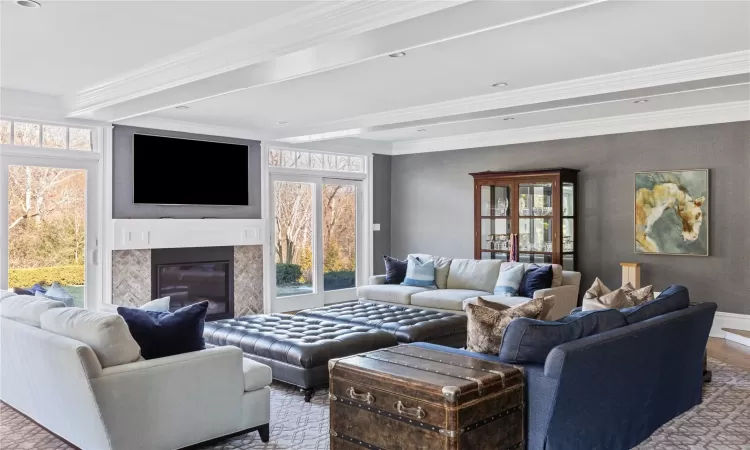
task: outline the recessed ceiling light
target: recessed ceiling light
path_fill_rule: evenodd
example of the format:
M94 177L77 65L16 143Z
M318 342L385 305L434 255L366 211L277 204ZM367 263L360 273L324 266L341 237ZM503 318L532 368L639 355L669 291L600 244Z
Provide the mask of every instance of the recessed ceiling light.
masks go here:
M420 128L420 129L415 130L418 132L424 132L428 130L424 128Z
M508 83L506 82L498 82L493 84L492 83L492 87L504 87L508 86Z
M16 3L21 6L29 8L39 8L42 6L41 3L35 0L17 0Z
M505 121L514 120L514 117L505 117L503 120Z
M280 121L276 123L279 125L285 125L289 123L288 121Z
M648 102L648 99L640 99L633 102L633 103L637 104L646 103Z
M185 105L181 105L174 107L177 109L184 110L189 109L189 106Z
M405 57L406 55L406 53L404 52L399 52L391 54L390 53L389 57L396 58Z

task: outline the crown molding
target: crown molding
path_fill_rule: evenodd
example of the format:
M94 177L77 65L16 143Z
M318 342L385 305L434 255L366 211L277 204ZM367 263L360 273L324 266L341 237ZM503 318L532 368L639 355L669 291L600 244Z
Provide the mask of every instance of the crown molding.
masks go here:
M347 37L464 3L467 0L437 1L424 1L350 0L338 2L316 2L243 29L212 39L174 54L114 79L81 91L68 101L71 116L81 116L95 110L195 81L291 53L325 42Z
M243 139L262 141L269 138L262 131L227 127L211 125L188 121L183 121L150 116L140 116L116 122L116 125L120 125L145 128L215 136Z
M613 73L520 89L512 90L371 114L363 115L341 120L322 123L301 129L300 135L286 137L299 137L324 131L356 129L366 132L367 128L423 120L437 119L450 116L567 99L604 94L741 74L750 73L750 50L730 53Z
M394 143L392 154L399 155L484 147L544 141L633 132L750 120L750 101L741 101L673 109L669 110L575 121L539 126L453 136L446 137Z

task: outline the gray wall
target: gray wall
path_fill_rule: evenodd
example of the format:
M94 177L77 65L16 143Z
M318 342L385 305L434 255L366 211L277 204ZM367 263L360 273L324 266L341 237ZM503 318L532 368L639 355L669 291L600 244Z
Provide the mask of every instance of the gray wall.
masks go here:
M184 218L196 218L211 217L227 219L241 218L246 219L261 219L261 167L260 142L256 141L239 139L124 126L117 125L113 131L113 218L130 218L151 219L163 217ZM132 168L133 154L132 144L134 134L145 134L246 145L249 147L249 201L250 206L187 206L137 205L133 203L133 172ZM206 178L195 182L221 182L221 174L206 174ZM170 175L165 171L165 177ZM212 155L205 155L206 159Z
M373 167L371 173L373 181L373 223L379 223L381 227L380 231L373 231L373 273L377 274L381 274L385 272L385 268L383 260L383 255L390 255L391 241L391 156L375 154L373 157Z
M686 284L694 301L716 301L722 311L750 315L750 122L733 123L463 150L396 156L392 158L391 249L394 255L402 257L411 252L422 252L447 256L473 258L473 179L467 173L489 170L512 170L566 167L579 169L579 221L576 235L579 254L578 268L583 274L582 287L588 287L598 275L608 286L619 286L621 278L620 262L642 262L642 283L654 285L660 291L670 284ZM634 255L633 231L634 171L686 168L710 168L709 213L709 257Z

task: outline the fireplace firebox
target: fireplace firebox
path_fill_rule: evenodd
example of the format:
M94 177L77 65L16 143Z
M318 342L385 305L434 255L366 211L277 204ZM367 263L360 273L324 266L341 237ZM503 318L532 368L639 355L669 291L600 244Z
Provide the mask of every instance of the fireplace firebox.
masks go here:
M234 266L233 247L207 247L198 248L152 249L152 298L170 297L170 310L174 311L185 306L204 301L209 301L207 320L216 320L234 317Z

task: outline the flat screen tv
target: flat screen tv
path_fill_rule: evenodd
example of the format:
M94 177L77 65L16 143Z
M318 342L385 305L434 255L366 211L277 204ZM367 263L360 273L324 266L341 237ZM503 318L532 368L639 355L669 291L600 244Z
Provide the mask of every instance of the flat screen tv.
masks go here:
M135 134L133 145L134 204L245 206L249 204L249 151L248 146L241 145Z

